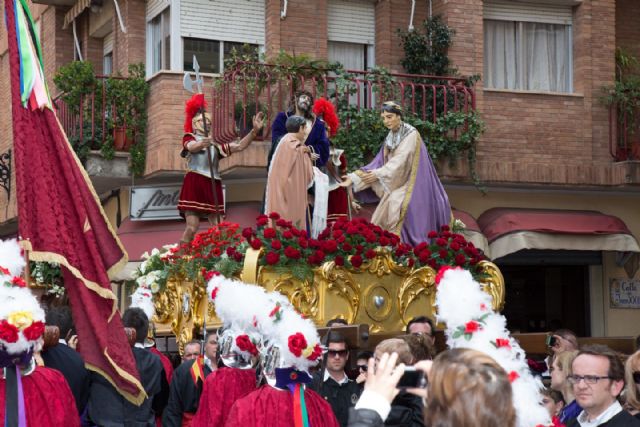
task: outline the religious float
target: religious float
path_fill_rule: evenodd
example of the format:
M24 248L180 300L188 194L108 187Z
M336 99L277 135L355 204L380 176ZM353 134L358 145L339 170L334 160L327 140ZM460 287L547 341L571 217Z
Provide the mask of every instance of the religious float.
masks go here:
M179 350L205 327L209 329L219 327L220 322L206 294L206 283L215 273L262 286L286 295L301 314L311 319L319 326L324 326L328 320L339 317L352 324L368 324L372 334L401 332L412 317L420 315L435 315L436 275L440 267L447 265L468 269L491 297L494 310L500 311L504 304L504 280L497 266L489 261L462 235L463 229L445 227L428 235L428 241L413 247L400 242L398 236L362 219L338 221L329 227L316 239L309 239L305 233L275 214L258 216L255 227L241 229L237 224L223 223L197 235L191 243L153 250L139 268L136 280L137 288L132 297L136 305L147 307L155 312L156 333L176 335Z

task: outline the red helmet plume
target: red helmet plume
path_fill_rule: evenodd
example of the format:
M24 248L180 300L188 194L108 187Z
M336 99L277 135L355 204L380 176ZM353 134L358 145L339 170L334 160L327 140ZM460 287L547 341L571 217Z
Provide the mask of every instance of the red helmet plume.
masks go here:
M321 116L329 128L329 133L331 137L335 136L337 132L340 125L339 119L336 113L335 106L329 101L323 98L318 98L315 102L313 106L313 113L317 116Z
M192 122L194 117L201 109L206 110L207 105L204 94L195 94L185 103L185 112L184 133L193 133L193 127Z

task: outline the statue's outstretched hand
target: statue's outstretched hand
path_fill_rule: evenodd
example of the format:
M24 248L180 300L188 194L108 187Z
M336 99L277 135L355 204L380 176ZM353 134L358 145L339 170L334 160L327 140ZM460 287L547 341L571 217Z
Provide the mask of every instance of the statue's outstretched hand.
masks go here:
M339 183L339 186L342 187L348 188L349 187L354 183L352 181L348 176L344 175L346 176L342 176L342 182Z
M259 131L260 130L264 127L264 122L265 116L264 112L259 112L254 116L253 117L253 128L255 132Z

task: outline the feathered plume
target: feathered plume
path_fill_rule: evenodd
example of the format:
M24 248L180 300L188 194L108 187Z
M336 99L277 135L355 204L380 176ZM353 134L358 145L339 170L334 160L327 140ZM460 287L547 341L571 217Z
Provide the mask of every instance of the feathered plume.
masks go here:
M492 310L490 297L473 278L469 271L458 268L444 267L438 273L436 279L437 288L436 303L438 310L438 321L446 323L447 344L450 348L465 347L484 352L496 360L510 376L513 393L513 403L516 410L518 427L531 427L550 424L548 412L541 404L541 394L542 382L531 375L525 360L525 353L506 328L506 319L500 314Z
M340 124L339 119L336 113L335 107L332 103L327 100L323 98L318 98L315 102L313 106L313 112L316 116L320 116L324 121L327 125L329 129L329 134L331 137L335 136L339 128Z
M184 133L193 133L192 121L194 117L201 109L206 110L207 106L204 94L195 94L185 103L185 112Z

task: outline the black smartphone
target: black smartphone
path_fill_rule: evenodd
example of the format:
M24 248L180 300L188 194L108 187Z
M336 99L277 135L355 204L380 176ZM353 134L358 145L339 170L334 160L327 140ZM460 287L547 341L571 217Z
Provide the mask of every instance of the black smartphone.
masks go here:
M425 388L427 385L427 379L423 371L414 369L416 367L409 366L405 368L404 372L397 385L397 388L401 389L412 388Z

